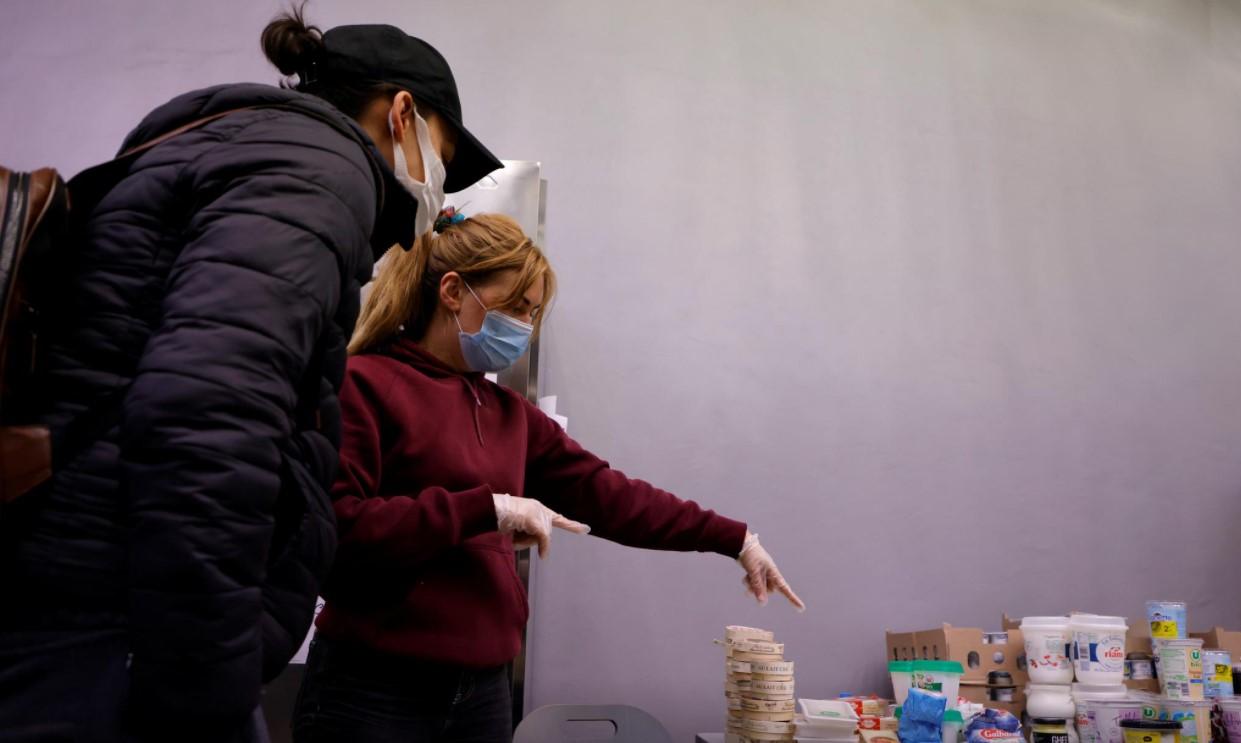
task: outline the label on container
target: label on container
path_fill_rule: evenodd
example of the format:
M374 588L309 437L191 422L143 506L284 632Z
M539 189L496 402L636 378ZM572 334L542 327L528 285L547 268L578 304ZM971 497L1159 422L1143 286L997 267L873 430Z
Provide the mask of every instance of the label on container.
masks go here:
M792 723L781 721L772 721L752 720L746 719L741 723L743 728L754 732L775 733L792 733L794 728Z
M1080 743L1094 743L1094 731L1092 727L1091 721L1084 705L1078 704L1075 720L1080 739Z
M1198 648L1171 646L1165 646L1160 649L1159 659L1160 663L1159 671L1165 697L1172 699L1186 699L1199 700L1205 698L1202 657L1202 650Z
M1186 606L1183 602L1173 601L1148 601L1146 605L1147 619L1150 625L1152 638L1156 640L1185 639L1187 635Z
M1052 635L1046 636L1037 640L1029 640L1026 644L1027 660L1029 667L1035 669L1066 670L1072 667L1070 659L1071 645L1067 632L1060 636Z
M1093 732L1093 736L1096 743L1124 743L1124 737L1120 722L1129 719L1142 719L1142 711L1141 706L1138 702L1123 703L1087 702L1089 727Z
M784 651L784 644L780 643L757 640L739 640L731 644L732 649L739 652L745 652L769 655L781 655Z
M778 692L756 691L751 691L747 693L749 697L754 699L772 701L790 701L794 699L794 692Z
M926 691L937 693L943 693L943 682L942 677L933 672L918 671L913 674L912 681L913 687Z
M776 701L762 700L750 698L741 698L741 706L743 710L762 712L783 712L795 710L795 704L792 700L782 701Z
M1181 637L1178 625L1175 620L1168 619L1151 621L1151 632L1152 638L1163 639L1177 639Z
M1200 700L1205 698L1205 694L1201 680L1189 682L1173 680L1170 679L1163 681L1163 686L1164 696L1170 699L1183 700Z
M1241 709L1234 708L1226 706L1222 708L1222 717L1227 734L1228 740L1241 740Z
M794 691L794 682L790 681L753 681L750 686L751 691L773 693L790 693Z
M1169 713L1164 714L1162 718L1180 722L1181 726L1180 739L1181 743L1198 743L1199 739L1198 732L1198 719L1192 707L1189 711L1181 710L1173 710Z
M1082 631L1077 631L1075 635L1074 655L1077 659L1077 670L1089 672L1119 672L1123 675L1125 655L1124 645L1125 633Z
M1231 664L1223 664L1217 663L1204 668L1205 682L1205 695L1210 698L1229 697L1233 695L1234 686L1233 681L1233 673Z
M753 673L775 675L785 675L794 673L794 661L784 661L782 662L754 662L750 664Z
M1070 739L1066 730L1062 726L1058 731L1052 732L1041 731L1036 727L1032 734L1032 743L1069 743Z
M1203 651L1202 657L1206 697L1213 698L1233 696L1233 672L1231 655L1227 650L1211 649Z

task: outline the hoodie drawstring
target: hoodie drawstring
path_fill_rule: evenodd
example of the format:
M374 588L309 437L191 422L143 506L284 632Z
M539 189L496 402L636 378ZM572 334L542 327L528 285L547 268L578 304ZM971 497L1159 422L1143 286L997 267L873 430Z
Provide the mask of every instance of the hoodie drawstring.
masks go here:
M483 404L477 390L468 378L462 377L463 382L473 397L476 404L472 410L475 430L480 446L485 446L481 428L481 424L479 416L479 409Z

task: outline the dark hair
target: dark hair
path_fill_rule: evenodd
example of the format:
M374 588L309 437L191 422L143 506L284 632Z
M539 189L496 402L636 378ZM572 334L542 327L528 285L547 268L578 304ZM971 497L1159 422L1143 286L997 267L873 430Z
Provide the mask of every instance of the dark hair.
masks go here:
M345 114L356 119L376 98L393 96L404 89L397 85L367 80L324 79L313 70L324 50L321 31L315 26L306 24L304 14L307 2L303 1L269 23L262 32L261 45L266 57L287 78L281 82L281 87L288 87L323 98ZM294 75L298 78L296 85L290 80Z

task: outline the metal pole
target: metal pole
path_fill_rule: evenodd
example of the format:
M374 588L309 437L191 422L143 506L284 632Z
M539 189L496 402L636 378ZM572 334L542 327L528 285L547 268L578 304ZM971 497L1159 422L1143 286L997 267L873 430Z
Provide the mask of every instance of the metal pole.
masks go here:
M521 394L530 402L537 405L539 389L539 365L542 340L537 338L532 344L528 353L515 365L497 376L499 383ZM512 717L514 728L519 724L528 705L529 688L527 666L529 635L528 630L529 624L534 618L534 602L530 600L530 616L522 632L522 641L518 656L513 661L510 668L513 712ZM533 549L515 553L516 568L528 596L532 594L534 575L532 555ZM547 191L547 180L540 180L537 228L534 242L545 249L545 226Z

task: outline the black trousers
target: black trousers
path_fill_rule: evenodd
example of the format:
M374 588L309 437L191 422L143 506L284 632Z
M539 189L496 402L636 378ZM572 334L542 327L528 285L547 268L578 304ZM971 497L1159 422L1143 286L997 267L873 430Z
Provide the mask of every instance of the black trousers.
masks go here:
M432 664L374 653L364 649L317 638L310 650L304 681L296 704L293 725L295 743L509 743L512 738L512 710L510 684L507 667L479 670Z
M128 638L122 629L70 631L42 630L0 630L0 743L149 743L178 740L210 740L214 743L265 743L269 740L260 710L256 710L251 719L237 728L194 736L194 729L175 728L164 731L149 730L140 735L133 732L126 723L128 699Z

